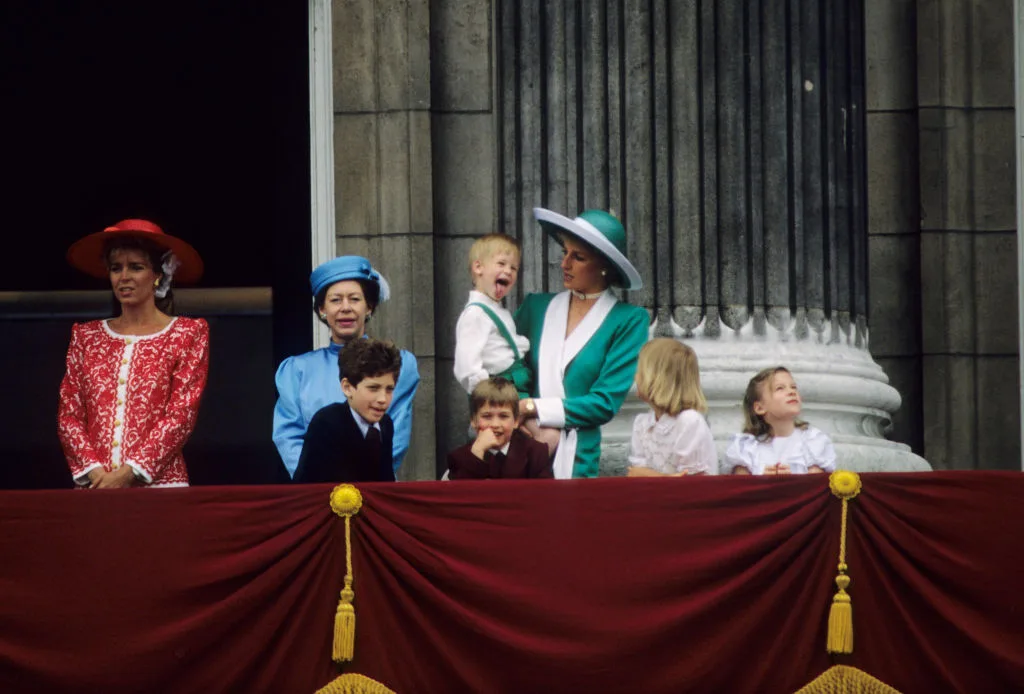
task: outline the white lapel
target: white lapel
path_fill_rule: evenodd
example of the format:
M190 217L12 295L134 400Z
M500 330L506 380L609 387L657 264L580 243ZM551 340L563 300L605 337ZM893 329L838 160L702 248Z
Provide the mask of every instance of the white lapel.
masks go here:
M565 332L568 318L569 296L568 292L562 292L553 297L545 314L538 350L538 390L540 397L564 399L565 395L563 380L562 355L566 345ZM553 471L556 479L571 479L576 449L577 434L576 430L562 428L553 463Z
M542 398L565 398L564 379L565 368L594 335L618 300L607 290L598 300L569 336L565 336L569 306L569 292L562 292L552 298L545 314L538 352L538 392ZM570 479L572 475L577 444L577 431L573 429L563 429L553 463L555 479Z
M568 292L563 292L554 296L549 304L545 314L538 350L538 390L540 397L565 398L562 380L562 355L565 344L565 329L568 318L569 296Z
M617 302L616 298L610 291L606 290L569 336L564 339L564 345L560 360L562 372L594 335ZM562 332L563 336L568 317L568 294L566 294L566 316L562 323Z

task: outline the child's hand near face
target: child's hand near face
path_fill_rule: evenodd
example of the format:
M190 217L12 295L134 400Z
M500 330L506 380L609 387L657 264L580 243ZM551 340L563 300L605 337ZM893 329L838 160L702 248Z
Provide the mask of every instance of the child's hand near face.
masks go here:
M478 431L477 436L471 450L474 456L483 461L486 454L490 449L499 448L501 445L497 436L490 428L483 428Z

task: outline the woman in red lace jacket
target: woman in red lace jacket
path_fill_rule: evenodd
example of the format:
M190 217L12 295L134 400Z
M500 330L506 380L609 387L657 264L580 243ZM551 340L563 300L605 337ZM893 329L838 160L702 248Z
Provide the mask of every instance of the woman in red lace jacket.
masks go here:
M96 277L108 277L121 312L116 318L74 324L66 361L66 372L61 384L58 415L58 433L74 482L84 488L111 488L135 486L188 486L188 474L181 450L193 430L208 371L209 329L205 320L173 316L171 281L195 282L203 270L201 258L188 243L164 233L157 225L145 220L129 219L79 240L69 249L68 260L74 267Z

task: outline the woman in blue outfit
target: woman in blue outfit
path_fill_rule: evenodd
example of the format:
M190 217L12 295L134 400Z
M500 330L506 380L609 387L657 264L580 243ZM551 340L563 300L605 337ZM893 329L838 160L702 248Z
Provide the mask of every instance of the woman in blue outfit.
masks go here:
M341 256L319 266L311 273L310 280L316 316L332 331L329 346L285 359L275 375L278 397L274 412L273 439L290 477L295 474L309 422L318 410L330 404L346 402L340 386L338 354L350 340L366 337L365 324L377 306L389 298L389 285L366 258L358 256ZM394 423L393 463L396 474L409 445L412 425L412 406L419 379L416 359L409 351L401 350L402 364L389 414Z

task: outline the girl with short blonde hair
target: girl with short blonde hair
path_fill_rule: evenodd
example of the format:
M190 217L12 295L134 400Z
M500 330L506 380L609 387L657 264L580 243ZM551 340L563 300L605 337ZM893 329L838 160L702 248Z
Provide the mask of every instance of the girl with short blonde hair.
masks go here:
M701 387L697 356L689 346L670 338L656 338L645 345L640 351L635 379L638 397L652 408L634 418L627 476L677 476L717 474L718 463L714 440L704 415L707 411L707 403Z

